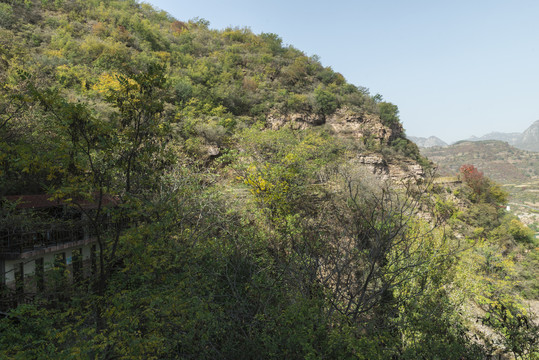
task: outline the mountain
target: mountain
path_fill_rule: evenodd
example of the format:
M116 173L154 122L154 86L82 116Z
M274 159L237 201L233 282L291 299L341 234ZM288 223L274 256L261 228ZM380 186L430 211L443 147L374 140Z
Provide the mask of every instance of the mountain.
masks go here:
M406 137L415 143L416 143L418 147L422 148L437 147L444 147L448 145L447 143L435 136L431 136L427 138L421 137L408 136Z
M497 352L511 352L520 358L537 351L529 341L537 331L518 294L538 299L533 243L525 226L502 210L506 194L478 173L463 182L452 179L441 185L429 176L433 165L420 154L417 145L405 138L397 106L346 80L343 76L270 33L256 34L246 28L211 29L204 19L182 21L136 0L0 0L0 277L0 359L144 358L179 359L481 359L491 357L495 342ZM511 261L529 262L526 283ZM25 208L30 197L56 206ZM79 247L93 244L90 252Z
M57 149L44 135L50 131L38 117L47 117L49 109L66 110L61 102L77 102L102 123L120 122L118 112L133 90L122 86L128 83L140 90L153 83L162 96L149 95L143 100L150 106L150 100L158 101L161 130L166 126L177 150L192 161L208 164L237 147L243 130L257 126L264 130L316 128L352 136L361 143L365 151L380 151L388 146L394 153L420 161L419 150L406 139L398 117L398 106L373 97L366 88L351 84L340 74L294 47L284 45L280 37L269 33L255 34L248 29L228 28L221 31L211 30L206 20L178 21L163 11L156 11L150 5L132 0L113 0L104 5L98 1L65 0L36 2L20 1L0 2L0 100L7 105L0 108L0 113L16 113L19 124L11 119L8 134L17 145L5 145L10 149L22 149L26 143L38 148ZM58 180L44 169L32 171L21 163L0 155L0 166L3 170L0 185L0 195L37 194L46 190ZM0 130L6 130L3 117L0 121ZM46 164L45 159L35 159L36 163Z
M491 132L491 133L484 135L480 137L473 136L466 140L473 141L480 141L495 140L504 141L512 145L515 145L519 141L522 134L520 133L509 133L495 132Z
M522 149L532 151L539 152L539 120L537 120L527 129L523 132L516 146Z
M539 152L539 120L537 120L528 128L524 132L520 133L515 132L511 133L497 132L492 132L479 137L475 136L474 135L463 141L477 142L493 140L502 141L519 149L528 151ZM434 136L428 137L430 138L420 137L408 136L409 139L417 144L419 148L443 147L448 145L442 140Z
M473 136L466 140L470 141L476 141L497 140L506 142L511 145L517 148L530 151L539 152L539 120L537 120L528 128L522 133L514 133L492 132L488 134L484 135L480 137Z

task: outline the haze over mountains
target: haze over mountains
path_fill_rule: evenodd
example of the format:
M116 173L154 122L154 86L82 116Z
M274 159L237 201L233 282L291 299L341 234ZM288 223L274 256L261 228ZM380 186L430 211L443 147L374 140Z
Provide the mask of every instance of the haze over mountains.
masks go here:
M537 120L522 133L512 132L513 133L493 132L489 133L480 137L473 136L467 139L469 141L477 141L496 140L503 141L519 149L537 152L539 152L539 120ZM440 147L449 146L444 141L434 136L428 138L409 136L408 138L416 143L420 147L426 148L431 147Z
M420 148L440 147L444 147L449 145L448 144L439 138L435 136L431 136L427 138L423 137L420 137L408 136L408 139L412 141L417 144Z

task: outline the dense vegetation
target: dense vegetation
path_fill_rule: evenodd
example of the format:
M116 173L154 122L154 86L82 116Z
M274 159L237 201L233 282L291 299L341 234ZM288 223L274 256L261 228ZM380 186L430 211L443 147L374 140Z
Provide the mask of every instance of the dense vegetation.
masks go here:
M518 281L513 259L537 246L526 227L503 211L504 191L469 167L464 185L435 185L427 175L399 179L375 176L360 158L373 153L382 157L382 164L419 164L427 174L430 165L404 136L396 106L351 84L340 75L270 34L255 35L247 29L210 30L205 20L181 22L136 1L56 0L1 0L0 9L0 195L45 193L86 213L100 244L99 268L93 278L68 283L59 268L45 291L10 311L0 322L0 355L7 358L179 358L220 358L481 359L498 352L519 357L538 358L538 331L521 295L537 298L537 284ZM1 226L26 226L45 219L17 211L11 203L3 201ZM345 117L358 126L340 132L332 125ZM99 204L90 212L80 205L85 201ZM103 219L124 226L102 227ZM103 205L112 198L116 206Z

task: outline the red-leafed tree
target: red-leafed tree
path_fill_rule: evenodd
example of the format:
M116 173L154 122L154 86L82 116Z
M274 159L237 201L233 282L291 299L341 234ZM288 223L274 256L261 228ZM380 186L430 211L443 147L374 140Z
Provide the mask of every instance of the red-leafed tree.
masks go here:
M469 164L465 164L460 167L460 173L463 180L473 191L479 197L486 189L488 185L488 181L484 176L483 172L481 172L473 165Z

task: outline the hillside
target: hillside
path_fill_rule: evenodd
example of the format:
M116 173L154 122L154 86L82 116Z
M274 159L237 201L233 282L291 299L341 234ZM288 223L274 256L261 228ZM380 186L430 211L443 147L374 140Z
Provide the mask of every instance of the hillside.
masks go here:
M539 152L539 120L537 120L527 129L523 132L519 142L517 143L517 147L527 150L532 151Z
M461 165L466 164L474 164L484 172L490 178L500 183L522 182L531 180L539 176L539 154L518 149L505 142L492 140L490 141L479 141L475 142L467 141L462 141L446 147L437 147L420 149L422 153L438 165L439 172L443 175L448 175L457 173Z
M2 285L0 296L0 358L57 359L483 359L496 356L535 357L539 349L538 327L527 305L539 299L537 242L529 228L505 210L506 192L471 166L463 175L463 182L438 182L431 176L432 164L420 154L417 145L406 139L397 106L348 81L340 74L270 33L255 34L244 28L211 29L205 20L181 21L136 0L12 0L0 2L0 257Z
M398 111L396 105L377 101L363 88L347 83L342 75L322 66L315 58L310 58L291 46L284 47L280 38L274 34L255 35L246 29L227 29L222 32L209 29L204 21L184 22L174 20L166 13L153 11L150 6L132 1L114 1L104 8L99 1L68 1L63 5L51 2L33 6L15 0L12 5L3 3L4 15L0 36L1 41L0 81L4 81L4 100L12 94L28 94L35 90L34 99L45 91L54 92L59 99L92 103L95 109L107 109L111 92L119 88L118 76L127 79L150 69L161 72L161 85L169 92L163 98L159 114L174 126L168 131L177 131L186 141L184 148L194 160L204 161L232 147L234 134L246 127L278 123L295 128L325 124L326 118L341 108L352 114L353 122L372 127L373 121L381 124L360 132L367 147L381 146L379 141L419 160L418 150L405 139L397 117ZM1 192L16 194L23 187L40 192L37 182L48 183L32 174L21 178L16 165L4 163L9 184L3 184ZM17 110L28 98L8 100L4 113ZM26 121L21 123L19 131L30 125Z
M539 153L521 150L501 141L491 140L489 141L478 141L474 142L464 141L442 148L424 148L420 150L422 154L437 164L439 174L449 176L457 174L461 166L465 164L473 164L487 176L502 185L510 194L509 202L513 212L521 217L525 223L535 226L539 225Z

